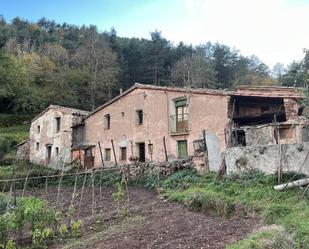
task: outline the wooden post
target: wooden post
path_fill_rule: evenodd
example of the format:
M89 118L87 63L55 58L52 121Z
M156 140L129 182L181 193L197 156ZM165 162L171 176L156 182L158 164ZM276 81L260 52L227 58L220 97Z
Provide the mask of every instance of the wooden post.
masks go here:
M207 150L206 137L206 132L207 131L203 130L203 134L204 148L205 153Z
M166 144L165 137L163 137L163 141L165 154L166 161L168 162L168 157L167 153Z
M205 169L208 169L209 165L208 164L209 159L208 161L208 150L206 140L206 132L207 131L203 130L203 136L204 146L205 160L205 165L207 168Z
M131 153L132 159L134 155L133 152L133 144L132 140L130 141L131 147Z
M279 129L279 125L277 125L277 117L278 116L274 115L274 124L276 131L277 138L278 150L278 155L279 159L277 171L278 171L278 183L280 183L282 178L282 174L281 170L282 172L281 161L281 147L280 138Z
M115 163L117 166L117 162L115 150L114 146L113 139L111 139L112 146L114 157Z
M150 155L151 161L152 163L153 159L152 157L153 151L149 151L150 153L149 152ZM151 140L149 140L148 147L149 150L150 148L149 147L151 143L152 145Z
M79 148L79 163L80 165L78 166L82 166L81 155L81 150Z
M104 163L103 156L101 148L101 145L99 141L98 143L100 152L102 165L102 169L104 167Z

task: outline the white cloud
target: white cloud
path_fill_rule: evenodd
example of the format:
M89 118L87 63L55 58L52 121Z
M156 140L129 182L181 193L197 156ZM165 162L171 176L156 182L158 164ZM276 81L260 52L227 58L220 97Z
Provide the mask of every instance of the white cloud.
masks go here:
M161 25L157 28L162 30L164 36L173 41L177 42L182 41L195 44L204 43L209 40L213 42L217 41L240 49L241 53L245 55L255 54L262 60L272 67L277 62L281 62L287 64L295 60L300 60L303 56L302 48L309 48L309 3L283 0L186 0L186 10L181 13L178 13L180 18Z

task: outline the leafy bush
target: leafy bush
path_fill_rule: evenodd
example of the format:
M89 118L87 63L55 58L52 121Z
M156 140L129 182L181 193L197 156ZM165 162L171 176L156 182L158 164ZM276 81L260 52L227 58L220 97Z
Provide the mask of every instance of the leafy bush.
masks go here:
M178 189L180 188L185 189L189 187L193 184L195 184L195 185L201 182L202 182L203 179L198 173L195 169L186 169L184 170L180 170L173 174L164 181L162 185L163 188L174 189Z
M13 242L15 241L10 240L6 243L5 248L6 249L16 249L17 247L15 243Z
M0 215L4 214L7 210L7 207L10 200L7 196L8 195L2 194L0 194Z
M71 232L73 237L77 237L81 236L81 227L82 223L81 220L74 220L72 221L71 222Z
M54 232L51 227L57 228L58 224L60 224L61 218L61 214L55 210L47 207L47 203L40 199L32 197L26 197L22 198L17 198L17 207L12 209L8 209L6 213L0 216L0 244L5 245L9 236L16 234L18 240L25 234L25 229L29 228L32 232L32 240L35 245L44 245L45 241L53 237Z
M164 177L160 176L158 178L158 174L157 173L153 173L149 175L146 175L142 173L141 173L138 175L133 179L131 179L130 184L140 186L149 189L154 189L157 187L161 184L160 181ZM159 178L159 182L158 180Z
M32 239L33 245L37 248L47 248L47 242L53 238L54 234L53 230L50 228L45 228L41 230L39 229L35 229L32 233Z
M61 224L61 226L59 228L59 233L60 237L65 238L68 234L69 230L68 232L68 228L66 224Z

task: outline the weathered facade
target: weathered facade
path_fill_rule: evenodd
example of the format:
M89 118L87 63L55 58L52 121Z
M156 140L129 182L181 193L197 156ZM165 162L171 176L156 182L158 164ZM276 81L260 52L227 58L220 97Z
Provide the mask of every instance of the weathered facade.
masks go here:
M30 161L58 168L67 163L78 161L86 168L101 167L104 163L105 167L133 162L160 162L186 158L191 155L199 170L206 170L217 171L226 164L227 174L253 168L260 169L268 173L276 172L279 164L284 171L295 170L302 158L308 159L307 155L309 138L309 121L302 116L304 107L299 100L303 97L299 89L283 87L243 87L234 91L164 87L140 84L136 84L115 98L90 113L78 110L56 106L50 106L33 120L30 131ZM307 174L308 170L305 166L302 172Z
M15 146L16 150L16 157L20 160L27 160L25 161L29 160L30 150L30 140L28 139L24 141L23 141Z
M229 121L228 114L228 106L229 96L225 91L215 90L174 88L136 84L114 99L100 107L85 118L83 125L75 127L84 131L76 131L77 134L83 134L83 143L75 145L72 153L73 159L82 156L82 163L87 167L100 167L102 163L102 157L106 167L115 163L127 163L134 160L158 162L168 160L187 157L194 154L194 143L197 147L203 140L203 130L207 130L205 136L208 152L208 164L211 170L216 170L220 167L222 160L221 156L225 148L225 128Z
M308 138L309 124L307 119L302 116L303 110L303 106L301 102L302 97L300 89L284 87L244 87L233 93L231 93L229 115L231 122L229 133L229 145L225 153L225 161L228 173L239 172L248 169L259 169L267 173L274 173L280 168L284 171L298 171L301 167L301 172L308 174L309 170L307 166L302 167L303 160L308 165L309 159L305 156L308 152Z
M29 158L31 162L44 165L55 168L61 168L67 163L71 163L72 135L72 126L80 123L83 117L89 113L85 111L59 106L51 105L31 121L30 136L29 138L30 148Z

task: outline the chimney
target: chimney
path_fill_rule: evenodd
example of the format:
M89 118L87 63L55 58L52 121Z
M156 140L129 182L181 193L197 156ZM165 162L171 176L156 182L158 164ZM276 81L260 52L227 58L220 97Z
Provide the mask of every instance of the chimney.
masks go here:
M123 92L122 88L121 87L119 91L120 93L121 96Z

